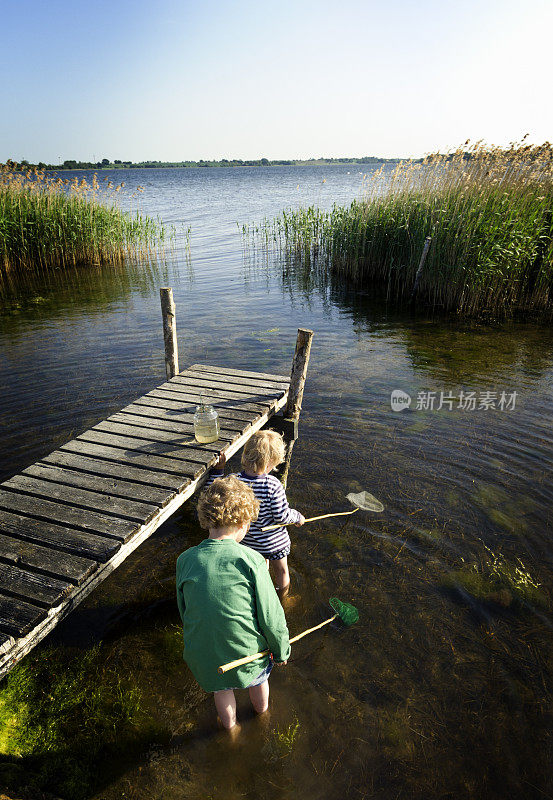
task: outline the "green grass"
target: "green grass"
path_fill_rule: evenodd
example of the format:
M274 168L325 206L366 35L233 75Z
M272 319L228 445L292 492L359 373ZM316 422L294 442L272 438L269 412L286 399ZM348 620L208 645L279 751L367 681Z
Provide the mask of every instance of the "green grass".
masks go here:
M244 231L267 249L274 246L292 260L307 284L314 275L330 276L397 303L409 302L426 236L433 239L417 290L417 301L443 310L472 315L488 312L500 315L517 311L553 311L553 146L527 146L522 143L505 149L477 145L467 150L465 145L453 154L428 156L422 163L402 162L387 176L381 169L371 175L364 196L347 207L335 206L329 213L314 207L285 211L274 220Z
M140 257L151 255L164 241L165 233L163 226L142 215L123 212L116 204L116 198L124 183L117 186L108 183L102 190L95 174L90 185L85 179L71 181L49 176L38 170L21 171L11 162L0 166L0 275L25 270L64 268L82 265L116 264L131 256Z
M140 706L140 694L129 679L122 680L114 669L105 664L99 645L81 655L74 657L57 649L32 653L12 670L3 683L0 692L0 784L14 789L29 786L72 800L88 797L91 791L108 772L107 762L122 759L144 736L139 727L142 717Z
M264 754L268 761L276 761L287 757L293 752L298 736L300 729L300 724L296 716L294 717L293 722L282 729L278 725L272 732L265 743L264 750Z

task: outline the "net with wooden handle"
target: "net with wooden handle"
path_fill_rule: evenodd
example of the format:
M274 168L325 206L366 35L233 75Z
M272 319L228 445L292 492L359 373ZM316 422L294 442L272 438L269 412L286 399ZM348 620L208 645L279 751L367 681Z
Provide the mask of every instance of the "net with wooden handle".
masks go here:
M330 598L329 603L336 613L331 617L319 624L302 632L290 639L290 645L307 635L323 627L339 617L344 624L348 627L353 624L358 620L359 616L357 609L350 604L344 603L337 598ZM241 658L218 667L218 673L223 674L232 669L253 661L261 656L268 655L269 649Z
M352 509L354 510L343 512L336 512L305 519L304 523L337 516L348 515L355 513L359 508ZM281 527L291 525L296 523L291 523L276 524L268 526L261 528L262 532L273 530Z

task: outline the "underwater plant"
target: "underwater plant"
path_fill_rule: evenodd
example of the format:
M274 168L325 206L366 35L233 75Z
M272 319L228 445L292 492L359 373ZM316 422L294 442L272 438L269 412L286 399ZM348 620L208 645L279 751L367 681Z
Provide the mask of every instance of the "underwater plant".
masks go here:
M115 670L104 662L100 646L95 646L81 655L74 656L62 650L44 649L31 653L10 672L0 690L0 784L15 789L30 786L73 800L88 797L98 780L98 762L109 754L123 754L130 743L136 743L141 735L137 725L141 719L141 695L128 678L122 679Z
M541 586L533 577L520 559L509 561L500 553L495 553L484 545L485 554L480 561L468 563L463 560L463 567L447 574L442 581L443 586L455 589L460 587L478 600L496 603L505 607L520 605L524 603L544 608L548 607L548 599Z

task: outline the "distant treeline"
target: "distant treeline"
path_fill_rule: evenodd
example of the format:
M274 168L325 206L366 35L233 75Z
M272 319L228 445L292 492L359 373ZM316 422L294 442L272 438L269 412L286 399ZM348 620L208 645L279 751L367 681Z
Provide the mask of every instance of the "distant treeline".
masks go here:
M54 165L41 162L34 164L23 159L17 166L22 169L37 168L43 170L112 169L145 168L163 168L226 167L255 166L308 165L343 164L363 164L396 163L401 159L387 159L371 156L356 158L352 157L334 158L313 158L305 160L289 159L270 160L265 158L254 160L231 159L188 161L175 162L157 161L151 161L135 162L116 159L112 162L106 157L96 162L90 162L71 160L66 160L61 164Z

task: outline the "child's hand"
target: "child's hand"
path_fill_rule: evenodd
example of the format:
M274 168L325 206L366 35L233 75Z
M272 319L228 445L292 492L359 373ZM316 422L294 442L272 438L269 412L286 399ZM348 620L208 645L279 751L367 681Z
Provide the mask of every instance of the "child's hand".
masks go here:
M305 522L305 517L301 514L300 513L300 518L298 522L294 523L297 526L302 526Z
M213 465L213 469L220 470L224 470L224 469L226 462L226 455L222 452L220 452L218 461Z
M281 662L274 662L276 666L280 666L279 667L287 665L287 661L283 661Z

